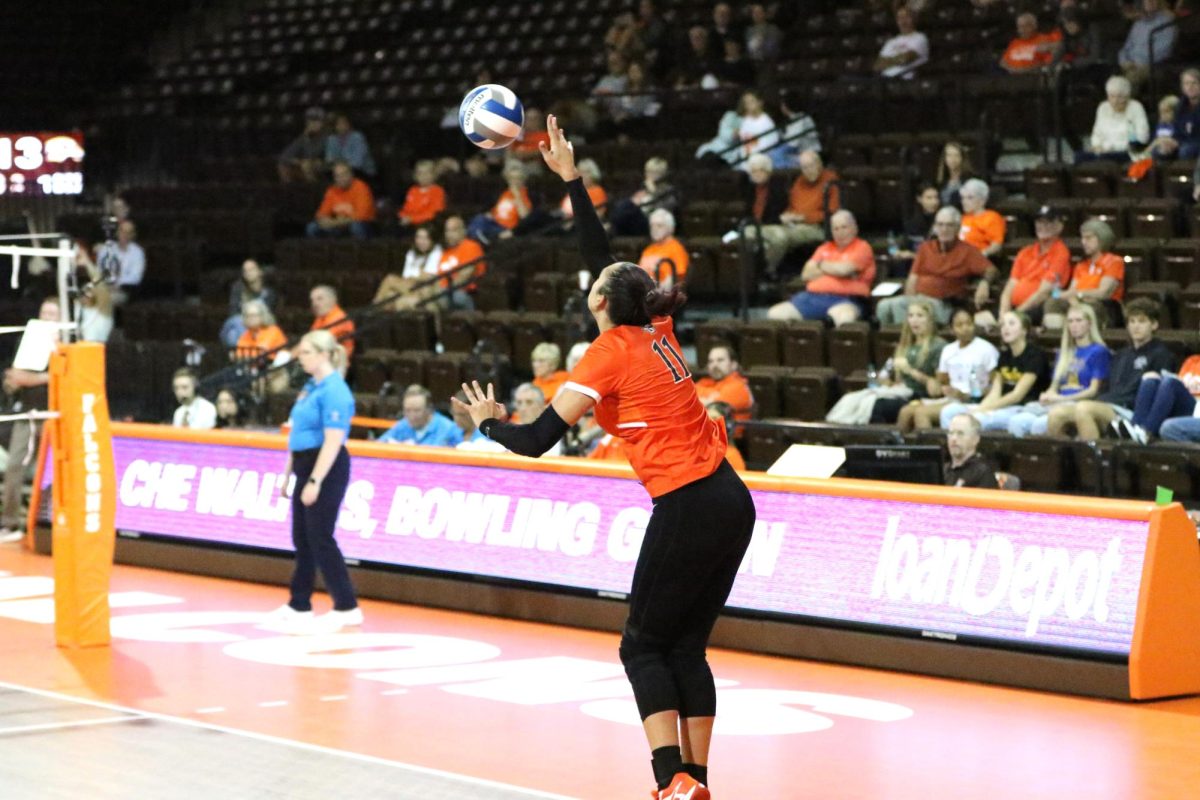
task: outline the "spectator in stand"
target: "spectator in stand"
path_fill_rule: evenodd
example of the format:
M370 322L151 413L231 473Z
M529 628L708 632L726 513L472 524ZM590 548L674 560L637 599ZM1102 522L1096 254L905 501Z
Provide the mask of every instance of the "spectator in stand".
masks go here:
M991 377L998 364L999 352L989 341L977 336L973 316L967 309L958 309L951 320L955 340L942 349L934 379L927 386L928 398L912 401L901 409L898 420L898 427L903 434L916 429L930 429L939 423L941 411L951 403L979 403L991 382Z
M309 107L305 113L305 123L303 131L280 154L277 165L280 181L286 183L298 181L312 183L321 179L325 168L326 133L325 128L326 116L324 110L318 107Z
M1152 66L1166 61L1172 54L1178 31L1177 27L1169 24L1173 19L1172 13L1166 9L1162 0L1141 0L1140 15L1135 19L1117 56L1117 60L1123 73L1135 88L1147 80Z
M230 387L224 387L218 391L215 403L216 415L216 428L221 429L244 427L245 417L236 393Z
M930 182L919 187L915 197L916 201L913 212L904 222L904 240L897 251L890 254L892 260L890 274L897 276L907 276L919 247L935 235L933 227L935 216L941 206L939 189Z
M7 446L7 459L4 469L2 527L0 531L0 543L20 541L25 535L26 514L21 501L28 467L34 462L33 455L38 452L39 425L33 420L13 420L7 424L10 428ZM11 367L4 371L2 401L6 412L21 413L38 410L45 411L49 408L48 387L50 379L48 371L34 371ZM59 322L61 318L59 299L50 295L40 303L37 319L46 322Z
M617 53L631 62L644 56L645 45L640 36L640 32L632 12L623 12L614 17L612 24L606 33L604 40L606 50L611 53Z
M824 226L827 202L829 211L833 212L840 207L839 193L835 183L839 178L836 172L824 166L819 154L812 151L804 151L799 157L801 173L790 187L788 208L780 214L781 225L763 225L762 232L766 251L768 272L773 275L779 263L791 249L805 243L820 241L824 238ZM747 233L752 236L757 235L754 228L748 228Z
M244 261L241 268L241 277L231 284L228 304L229 315L222 327L220 338L225 347L234 347L245 330L245 325L241 316L243 304L251 300L260 300L272 311L277 303L277 295L274 289L266 284L264 271L256 260L251 258Z
M778 58L781 48L783 36L781 30L770 20L765 3L752 3L749 7L750 24L745 31L745 52L752 61L759 64L772 63Z
M963 214L961 224L960 237L969 244L980 250L984 256L990 258L996 255L1004 244L1006 233L1006 222L1000 214L986 207L990 191L986 182L976 178L971 178L966 181L960 190Z
M607 117L612 118L620 97L626 92L628 84L628 69L629 63L625 56L615 51L610 51L607 55L607 72L595 85L591 91L591 95L596 105Z
M340 161L333 165L333 183L327 189L313 221L308 224L306 231L309 237L337 236L348 235L357 239L365 239L370 237L375 216L375 203L373 193L364 181L356 177L348 162Z
M874 64L875 71L887 78L902 77L908 79L914 77L918 68L929 61L929 45L927 37L916 29L915 15L907 6L903 5L896 8L895 17L898 33L884 43Z
M239 359L254 359L275 351L284 357L289 355L283 348L287 342L287 336L277 324L275 318L263 300L251 299L243 302L241 314L245 329L236 343L233 355Z
M891 360L891 372L885 371L880 377L878 385L846 394L837 402L826 417L827 421L848 424L880 423L891 424L897 422L901 409L909 400L928 397L928 389L933 385L941 353L946 344L937 334L933 308L928 299L916 298L908 305L899 340Z
M532 349L531 356L531 369L533 376L532 384L539 389L546 400L553 400L559 389L567 380L568 372L559 368L561 361L561 350L556 344L549 342L541 342Z
M348 365L355 348L355 324L338 304L337 292L333 287L326 285L319 285L310 290L310 305L314 318L310 331L327 329L344 349Z
M771 160L778 169L791 169L799 167L799 155L805 151L821 152L821 144L815 121L809 114L799 110L793 110L789 105L789 93L783 91L780 96L781 119L779 137L781 143L770 151Z
M819 246L805 265L800 276L806 283L805 290L798 293L789 300L774 305L768 311L768 318L777 320L798 319L822 320L827 317L837 326L857 320L861 317L874 280L876 269L874 254L869 244L859 237L856 219L850 211L843 209L834 213L831 219L832 240Z
M711 140L699 146L695 154L696 159L706 162L714 166L719 166L723 163L734 166L739 164L743 156L741 150L739 135L742 119L739 110L732 109L725 112L719 120L717 135Z
M701 25L689 27L686 44L675 57L676 66L674 84L676 89L691 88L715 89L718 85L715 73L720 54L723 53L723 45L718 45L719 49L714 52L709 31Z
M963 184L973 177L973 168L966 155L965 148L959 142L951 141L944 146L941 160L937 168L936 181L939 189L942 206L951 205L961 209L961 202L960 191Z
M746 466L743 456L734 444L735 416L733 408L726 402L717 401L704 405L710 419L724 425L726 429L726 459L736 471L746 471Z
M132 221L126 220L118 224L114 253L116 262L115 266L103 263L107 245L101 245L97 253L97 259L111 270L114 286L112 290L112 300L115 305L121 305L134 297L144 278L146 266L145 250L137 243L137 228Z
M82 287L79 302L80 333L82 340L106 343L114 327L113 289L107 280L101 280L101 273L95 261L89 256L87 247L80 242L76 249L76 268L83 271L87 277L79 276Z
M197 394L198 382L196 374L190 368L183 368L176 371L173 376L172 386L178 406L173 415L173 426L195 429L213 429L216 425L216 408L210 401Z
M748 170L748 158L755 153L767 153L778 144L779 135L772 118L767 114L761 97L756 91L746 91L740 98L738 111L741 121L738 128L738 140L741 144L739 169Z
M742 375L736 354L731 345L719 344L710 348L707 357L707 375L696 382L696 390L701 403L707 406L718 402L727 404L736 420L743 421L750 419L754 401L746 378Z
M964 305L968 302L969 281L973 278L980 278L973 295L976 306L980 306L987 301L989 291L988 282L995 278L997 271L990 261L974 247L960 239L959 234L962 218L957 209L947 206L937 212L934 223L935 238L925 242L918 248L912 267L905 281L904 294L881 301L875 311L880 325L894 325L903 320L908 303L916 299L929 301L939 326L950 320L951 303Z
M1028 315L1035 325L1041 323L1044 303L1051 298L1053 293L1066 287L1071 277L1070 252L1061 238L1065 216L1062 211L1050 206L1042 206L1037 213L1035 220L1036 241L1021 249L1014 260L1010 274L999 299L1000 316L1013 308Z
M676 223L673 215L664 209L658 209L651 214L649 224L651 241L644 249L637 263L662 286L668 287L685 280L689 264L689 256L687 250L675 236Z
M1195 421L1200 415L1197 409L1197 399L1200 395L1200 355L1192 355L1186 359L1176 375L1165 369L1148 371L1142 375L1134 402L1132 419L1117 418L1109 425L1120 438L1131 439L1141 444L1147 444L1151 439L1159 436L1177 441L1195 441L1195 434L1200 427Z
M539 108L531 107L526 110L522 132L516 141L511 144L508 149L510 155L524 162L528 162L529 169L540 169L540 156L539 145L550 141L546 126L545 113Z
M1111 76L1105 84L1107 99L1098 105L1090 141L1089 152L1076 153L1076 162L1102 159L1123 163L1130 162L1132 151L1140 151L1150 140L1149 122L1145 110L1139 101L1131 99L1132 87L1128 79L1122 76Z
M500 195L490 211L476 215L469 224L467 232L470 237L486 245L498 238L510 238L518 224L532 212L534 207L527 186L527 169L523 163L512 158L504 164L503 175L507 187Z
M1193 183L1193 192L1192 197L1195 202L1200 202L1200 161L1198 161L1194 171L1192 179Z
M1125 311L1126 329L1130 337L1129 346L1118 351L1112 359L1106 391L1094 399L1060 403L1052 408L1049 415L1047 433L1052 436L1065 436L1073 425L1079 441L1094 441L1118 419L1132 421L1135 403L1144 374L1168 372L1176 369L1176 359L1170 348L1154 336L1159 324L1160 308L1158 303L1148 298L1136 298L1127 305Z
M1011 74L1025 73L1053 64L1061 39L1061 31L1056 30L1047 34L1039 32L1037 17L1031 12L1019 13L1016 19L1017 36L1011 40L999 61L1000 68Z
M712 24L708 27L710 52L718 58L723 51L723 43L731 38L742 42L743 36L740 25L735 21L731 5L725 2L715 3L712 9Z
M955 416L950 422L947 432L947 448L950 458L944 468L944 480L946 485L958 488L975 488L998 489L999 485L997 481L994 466L977 453L977 448L980 441L982 428L980 422L970 414L963 413Z
M376 167L365 137L361 132L354 129L347 115L343 113L334 115L333 132L326 138L325 153L325 162L333 168L340 162L348 164L356 176L370 178L376 175Z
M397 218L401 227L406 230L434 222L435 218L446 209L446 195L443 187L437 184L435 164L432 160L425 159L415 163L413 175L414 184L407 190L404 203L397 213Z
M406 389L402 401L403 417L380 437L377 441L424 446L455 447L463 441L463 430L451 420L435 411L431 392L423 386L413 384Z
M645 66L640 62L635 61L630 64L626 74L627 78L626 93L616 98L610 106L614 128L618 135L640 137L646 130L647 120L657 115L661 107L656 91L648 82Z
M599 217L604 220L607 214L608 198L607 193L601 185L602 173L597 163L592 159L583 159L577 165L577 169L581 176L585 187ZM567 193L560 204L559 214L562 219L571 221L574 217L574 210Z
M978 404L954 402L943 408L940 415L940 426L948 429L952 419L960 413L969 413L980 421L983 430L1007 430L1009 421L1020 412L1027 398L1039 396L1048 384L1048 359L1046 353L1034 342L1028 341L1032 326L1028 316L1021 312L1009 311L1000 319L1000 355L988 393Z
M670 54L666 50L670 30L662 15L660 15L653 0L640 0L634 22L635 29L644 49L644 59L658 78L664 77L664 68L669 66Z
M1119 320L1121 316L1120 304L1124 296L1125 263L1122 257L1110 251L1115 241L1115 234L1107 223L1098 219L1089 219L1080 228L1081 243L1085 258L1075 265L1070 283L1062 293L1045 303L1044 326L1050 329L1062 328L1062 316L1070 306L1082 302L1104 306L1110 320Z
M613 234L625 236L644 236L649 234L649 226L648 215L660 208L675 213L679 206L679 196L677 190L668 179L669 167L668 162L662 157L655 156L645 161L642 185L628 198L622 199L614 207L610 216Z
M724 51L723 56L717 63L715 67L715 75L722 85L741 87L753 85L756 77L754 64L744 56L743 45L741 40L730 38L724 40Z
M1080 304L1073 307L1068 311L1054 371L1048 388L1039 395L1036 402L1027 403L1009 420L1008 430L1013 436L1040 435L1047 433L1050 411L1059 404L1091 399L1098 396L1109 375L1111 353L1104 343L1095 311L1091 306Z
M1200 69L1192 67L1182 71L1180 81L1182 98L1175 115L1173 136L1159 144L1159 150L1163 157L1176 157L1182 159L1190 159L1200 157Z
M1157 121L1153 133L1153 139L1148 147L1145 155L1155 158L1162 158L1166 155L1161 147L1169 139L1174 140L1174 122L1180 103L1179 97L1175 95L1167 95L1159 100L1157 111Z
M389 273L382 280L372 301L372 305L379 305L387 301L386 309L392 311L412 308L437 292L437 283L426 283L420 289L416 288L438 274L443 255L442 249L434 240L432 230L428 225L419 225L415 231L412 245L406 254L404 265L401 274Z
M756 153L747 160L748 173L742 182L744 209L743 213L745 218L750 218L762 225L781 225L780 215L788 206L788 190L784 177L773 172L774 168L771 158L765 154Z
M1068 65L1075 71L1103 63L1103 46L1100 28L1094 21L1084 24L1080 17L1078 8L1071 6L1065 6L1060 9L1059 20L1059 27L1062 36L1057 55L1057 62Z
M475 240L467 236L466 228L462 217L453 214L445 220L443 238L445 246L438 269L439 274L447 273L462 265L474 263L474 269L465 269L441 280L441 289L455 288L452 292L439 298L439 304L444 308L467 310L474 310L473 294L476 288L474 281L485 274L487 267L482 246Z

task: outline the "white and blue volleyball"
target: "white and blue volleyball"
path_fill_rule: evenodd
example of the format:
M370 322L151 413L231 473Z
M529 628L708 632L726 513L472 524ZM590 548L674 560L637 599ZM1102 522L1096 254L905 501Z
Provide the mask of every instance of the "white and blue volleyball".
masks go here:
M486 149L500 149L508 146L521 134L524 118L523 105L514 93L504 86L493 84L484 84L473 89L465 95L459 109L459 125L465 136L476 146Z

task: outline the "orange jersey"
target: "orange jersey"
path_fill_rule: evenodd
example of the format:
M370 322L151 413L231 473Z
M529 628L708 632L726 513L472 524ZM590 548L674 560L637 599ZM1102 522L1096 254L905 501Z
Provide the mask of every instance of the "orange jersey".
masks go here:
M492 218L503 227L510 230L516 227L522 218L517 207L516 196L511 189L505 189L502 193L491 211ZM521 188L521 200L526 209L531 209L532 205L527 188Z
M342 189L336 185L331 185L326 191L321 204L316 213L316 218L347 218L361 222L375 220L375 204L373 194L365 182L356 178L347 189Z
M418 225L429 222L438 214L446 209L446 196L443 188L436 184L425 186L415 184L407 190L404 206L397 213L399 217L406 217L411 225Z
M443 252L442 258L438 268L438 272L447 272L460 265L475 262L473 273L475 278L482 277L486 271L487 267L486 261L482 259L484 252L481 245L473 239L464 238L461 242L453 247L447 247ZM455 282L461 282L465 277L461 271L454 276ZM450 279L444 279L440 282L443 288L448 288L450 284ZM467 288L472 290L475 283L471 283Z
M960 238L981 251L993 245L1003 243L1006 235L1006 222L1000 214L990 209L985 209L977 213L963 216L960 231Z
M269 326L263 326L255 330L248 329L243 332L236 345L236 356L240 358L250 358L259 356L283 346L288 342L286 336L276 324Z
M1061 239L1057 239L1043 252L1038 242L1029 245L1022 249L1015 258L1010 275L1015 283L1010 299L1013 306L1018 307L1024 303L1040 289L1042 282L1047 281L1055 287L1063 290L1070 282L1070 252Z
M733 373L716 382L710 377L701 378L696 384L697 393L702 403L706 406L714 402L724 402L732 407L735 419L744 421L749 419L753 404L753 398L747 381L740 373Z
M577 391L596 401L595 418L603 430L623 440L625 453L637 475L653 498L711 475L725 457L727 438L724 425L711 420L697 395L670 318L661 316L647 326L620 325L604 332L592 343L562 388Z
M331 334L337 338L344 348L348 360L353 354L356 340L352 337L355 332L355 323L348 318L340 306L335 305L329 313L315 319L309 330L328 329Z
M603 217L605 213L607 202L607 193L600 185L595 185L587 188L587 192L599 216ZM560 209L564 217L569 219L574 217L574 212L569 195L565 195L561 203Z
M563 370L558 370L548 376L543 378L535 377L532 382L542 392L546 402L550 402L561 386L565 383L568 378L568 373Z
M623 441L619 438L610 434L605 434L594 449L586 456L590 459L629 462L624 450Z
M1117 285L1110 299L1117 301L1123 300L1124 292L1125 262L1121 256L1110 253L1103 253L1090 260L1084 260L1077 263L1074 268L1073 275L1074 286L1078 290L1094 290L1099 288L1104 277L1111 277L1117 281Z
M686 249L675 237L671 236L660 242L652 242L644 249L638 262L641 267L661 284L672 275L670 265L661 262L668 258L675 266L675 276L680 283L685 279L689 264L689 256Z
M738 449L730 442L726 451L726 458L735 470L741 472L746 471L746 465L743 457Z

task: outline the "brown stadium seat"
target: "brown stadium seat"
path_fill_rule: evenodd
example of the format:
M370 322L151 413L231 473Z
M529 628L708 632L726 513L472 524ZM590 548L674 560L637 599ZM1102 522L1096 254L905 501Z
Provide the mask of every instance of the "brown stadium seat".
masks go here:
M730 345L739 350L741 325L740 320L724 319L701 322L695 326L695 343L698 365L702 370L707 363L708 351L713 345Z
M436 340L435 318L432 312L425 310L409 310L393 314L391 318L391 342L394 349L402 351L410 350L432 351Z
M1200 283L1194 283L1184 288L1179 299L1179 324L1182 329L1196 330L1200 325Z
M1141 282L1153 279L1155 256L1159 243L1156 239L1134 238L1118 240L1113 249L1118 254L1122 255L1125 261L1125 285L1129 287L1134 286Z
M461 385L465 378L464 366L469 357L469 353L457 352L449 352L433 355L425 362L427 386L435 398L435 402L442 403L462 389Z
M775 321L762 321L747 324L741 327L738 354L740 362L744 368L759 366L774 366L782 364L781 351L781 335L786 323Z
M1006 445L1008 455L1007 470L1020 478L1025 489L1030 491L1057 492L1070 491L1074 486L1073 460L1069 448L1065 448L1063 440L1047 437L1032 436L1012 439Z
M1164 328L1173 328L1179 326L1179 297L1182 291L1180 284L1174 281L1143 281L1127 288L1125 295L1125 303L1138 297L1148 297L1158 302L1162 308L1163 316L1160 325Z
M838 377L835 371L828 367L802 367L794 370L783 378L782 388L783 413L786 418L808 421L822 421L837 396Z
M1160 245L1157 252L1157 276L1159 280L1176 282L1185 287L1200 280L1200 244L1191 239L1174 239Z
M575 276L559 273L539 272L530 280L525 283L525 306L527 310L532 311L557 314L561 312L567 297L577 284L573 280Z
M403 393L404 389L411 385L427 385L427 376L425 366L427 359L433 356L432 352L420 350L404 350L395 355L391 361L391 370L390 379L396 392Z
M469 352L475 345L478 338L477 331L477 325L482 316L478 311L454 311L443 316L441 328L440 341L445 352Z
M1131 236L1157 239L1169 239L1176 235L1178 227L1179 201L1172 199L1146 199L1140 201L1130 209L1129 227Z
M513 309L513 300L517 287L517 282L514 276L498 271L490 271L477 281L477 289L474 296L476 309L485 312L507 311Z
M826 327L823 321L804 320L790 323L781 330L782 365L796 367L823 366L827 364L826 343Z
M1176 443L1160 443L1149 447L1130 444L1121 444L1114 453L1115 489L1119 496L1155 499L1158 486L1172 490L1178 500L1195 498L1200 485L1200 448Z
M475 320L475 332L479 342L490 342L497 352L511 361L514 357L512 327L513 323L520 318L520 313L513 311L493 311Z
M845 376L857 370L865 370L871 362L871 348L872 334L870 324L865 322L851 322L833 329L830 333L828 339L829 365L835 369L839 375Z
M1118 239L1129 236L1129 225L1130 207L1133 201L1121 198L1104 198L1089 201L1087 205L1082 209L1077 222L1081 222L1088 218L1096 218L1105 222L1112 228ZM1066 229L1072 233L1076 232L1077 224Z
M784 453L790 444L783 429L773 425L760 425L753 423L746 423L742 447L748 467L752 469L765 470L780 456Z
M704 298L713 298L717 293L717 261L716 256L710 248L693 246L689 250L689 268L686 280L686 287L689 297Z
M1025 171L1025 193L1031 199L1040 202L1044 202L1057 198L1063 198L1067 196L1067 182L1063 168L1058 165L1042 165Z
M783 416L782 385L785 378L793 372L791 368L772 366L761 366L746 371L745 374L755 401L755 418L774 418Z
M1114 177L1121 172L1119 166L1113 162L1103 161L1096 161L1074 166L1068 174L1070 192L1073 197L1080 198L1100 199L1111 197L1114 191Z

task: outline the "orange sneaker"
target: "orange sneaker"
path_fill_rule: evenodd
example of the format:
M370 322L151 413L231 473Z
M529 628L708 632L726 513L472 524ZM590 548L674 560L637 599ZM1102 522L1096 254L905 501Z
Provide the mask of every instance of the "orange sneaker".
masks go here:
M705 786L686 773L680 772L675 775L670 785L657 793L657 800L711 800L711 794Z

